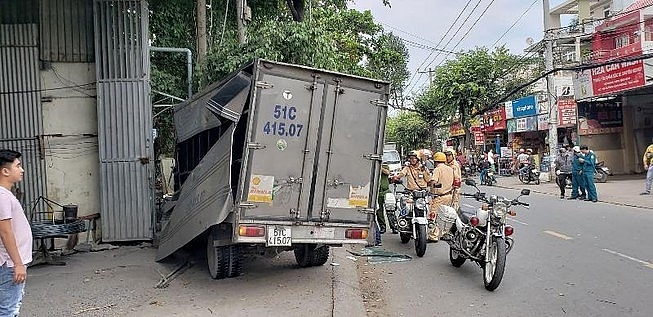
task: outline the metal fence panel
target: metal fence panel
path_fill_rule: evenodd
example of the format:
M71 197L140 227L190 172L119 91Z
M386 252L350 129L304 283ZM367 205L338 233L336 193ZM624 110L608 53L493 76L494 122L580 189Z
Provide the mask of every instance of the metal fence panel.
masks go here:
M96 74L98 79L98 125L100 166L102 234L103 241L150 240L153 236L153 167L152 116L150 100L148 42L148 13L147 2L143 0L94 0Z
M19 151L23 154L22 161L25 168L24 180L16 186L21 194L17 195L28 213L37 206L36 211L42 211L42 205L34 205L38 198L46 195L45 163L43 157L43 151L41 139L42 130L42 118L40 96L39 64L37 36L38 29L36 24L0 24L0 148L9 148Z
M93 3L87 0L40 0L39 5L40 27L40 47L41 59L45 61L70 62L91 62L94 60Z

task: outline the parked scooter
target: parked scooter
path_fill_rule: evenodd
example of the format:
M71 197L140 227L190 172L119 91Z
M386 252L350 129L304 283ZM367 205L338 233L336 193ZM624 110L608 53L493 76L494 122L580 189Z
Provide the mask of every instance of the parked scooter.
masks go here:
M598 183L603 183L607 182L608 176L612 174L610 170L607 166L604 165L604 161L601 161L595 164L595 166L594 180Z
M490 168L487 172L484 180L483 185L490 186L497 183L497 181L494 173L492 169Z
M488 197L477 188L474 180L466 179L466 185L475 187L477 192L473 194L462 194L463 196L472 197L484 203L482 207L477 209L476 212L468 214L447 206L440 206L438 211L437 224L442 233L446 233L440 238L450 245L450 261L454 267L461 267L466 260L473 261L483 269L483 276L485 288L490 291L495 290L501 282L504 273L507 255L512 248L514 241L512 237L514 230L512 226L506 225L506 218L509 214L514 216L516 212L508 210L510 207L520 205L528 207L529 204L520 202L519 197L530 195L530 190L523 189L520 196L512 200L499 196L492 195Z

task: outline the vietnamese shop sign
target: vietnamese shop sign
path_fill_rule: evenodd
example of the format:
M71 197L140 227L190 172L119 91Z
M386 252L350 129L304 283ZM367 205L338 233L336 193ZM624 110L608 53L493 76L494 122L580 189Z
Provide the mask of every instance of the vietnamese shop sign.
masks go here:
M598 102L578 103L578 114L579 134L582 135L598 134L621 133L623 128L623 114L621 105L613 101L611 102Z
M535 96L529 96L521 98L512 101L512 118L519 118L524 117L533 116L537 115L537 102Z
M610 94L644 86L646 83L645 79L644 60L633 61L616 63L576 72L574 79L574 93L577 100L595 96Z
M519 118L515 119L511 119L507 121L507 127L508 133L513 133L531 131L538 131L538 116L531 116L533 117Z
M576 125L576 103L574 99L561 99L559 98L557 102L558 108L558 123L559 127L570 127Z

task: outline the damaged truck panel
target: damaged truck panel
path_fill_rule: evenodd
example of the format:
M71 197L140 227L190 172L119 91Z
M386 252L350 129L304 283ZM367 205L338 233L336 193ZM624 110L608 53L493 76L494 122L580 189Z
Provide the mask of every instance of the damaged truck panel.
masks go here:
M389 87L385 82L298 66L257 59L251 64L198 94L175 109L175 125L178 132L176 178L177 199L163 212L158 259L162 259L197 238L206 239L210 274L215 278L238 276L241 253L293 250L300 266L323 265L328 257L328 246L337 246L347 243L366 243L376 203Z

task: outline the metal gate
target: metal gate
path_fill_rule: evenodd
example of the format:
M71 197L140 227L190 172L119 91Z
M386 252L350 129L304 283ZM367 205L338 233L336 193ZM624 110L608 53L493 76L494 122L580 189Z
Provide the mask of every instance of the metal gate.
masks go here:
M39 197L46 195L45 163L41 144L42 124L40 81L39 75L38 27L36 23L24 23L17 24L0 24L0 148L7 148L19 151L23 154L21 160L25 169L24 180L17 185L17 196L26 210L28 217L33 217L30 213ZM6 16L2 16L1 22L4 22ZM37 217L33 220L41 220Z
M153 236L153 150L152 119L149 78L148 27L148 11L147 2L143 0L94 0L96 70L97 82L98 134L100 165L100 210L102 222L102 241L150 240Z

